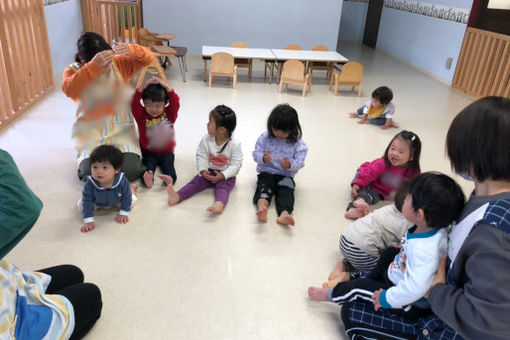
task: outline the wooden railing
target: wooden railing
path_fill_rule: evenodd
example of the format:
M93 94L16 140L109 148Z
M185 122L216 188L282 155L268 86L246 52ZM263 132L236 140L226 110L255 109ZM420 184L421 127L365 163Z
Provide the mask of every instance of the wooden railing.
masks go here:
M110 44L115 40L117 42L134 42L138 41L138 31L142 26L141 5L140 0L136 1L88 0L81 0L82 18L84 31L92 31L102 35Z
M0 0L0 7L0 129L4 127L54 88L54 82L53 69L43 5L41 0Z
M460 89L471 95L479 97L493 95L497 96L510 97L510 36L490 32L473 28L468 28L465 35L463 43L452 84L453 87Z

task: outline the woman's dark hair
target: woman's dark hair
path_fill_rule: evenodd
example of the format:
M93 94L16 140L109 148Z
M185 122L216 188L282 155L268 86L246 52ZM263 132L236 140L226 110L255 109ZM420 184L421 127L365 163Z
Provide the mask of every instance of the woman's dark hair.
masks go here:
M446 153L450 160L452 168L457 174L469 174L482 182L488 179L510 181L510 153L509 149L510 131L510 99L492 96L479 99L466 107L455 117L449 128L446 139Z
M415 175L421 172L419 161L421 152L421 142L418 136L414 133L409 131L403 130L395 135L390 142L387 147L384 154L384 159L386 166L391 166L391 162L389 161L388 154L391 145L395 139L399 138L405 141L409 141L410 151L410 158L407 166Z
M142 93L142 99L145 100L150 100L153 102L165 102L165 104L168 100L168 94L165 88L159 84L151 84L146 87Z
M77 42L77 52L75 56L75 61L81 63L87 63L94 58L95 55L100 52L106 50L111 50L112 48L106 41L102 36L94 32L83 32Z
M464 193L460 187L453 179L448 176L438 172L426 172L412 179L409 185L409 193L412 198L413 211L424 210L425 218L428 227L439 228L444 228L449 226L453 221L457 219L464 207L465 199Z
M216 124L216 128L223 127L227 130L228 136L231 137L234 130L236 126L236 116L234 111L230 108L224 105L217 105L210 113Z
M297 111L288 104L280 104L275 107L270 114L267 123L267 129L269 136L274 137L273 129L282 131L289 134L288 141L292 143L296 143L302 136L302 130L299 121Z
M389 87L385 86L381 86L381 87L376 88L372 93L371 97L379 101L382 105L386 105L390 103L393 98L393 94L391 89Z
M110 145L101 145L94 149L90 156L90 164L98 162L109 162L115 170L121 169L123 160L123 155L121 151L115 147Z

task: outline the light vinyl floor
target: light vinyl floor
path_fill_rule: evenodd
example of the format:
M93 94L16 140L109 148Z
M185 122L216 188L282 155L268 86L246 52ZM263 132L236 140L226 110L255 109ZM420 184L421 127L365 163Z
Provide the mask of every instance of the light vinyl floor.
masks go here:
M182 101L176 126L177 144L176 150L177 189L196 175L195 152L201 137L205 134L208 112L218 104L228 105L236 111L238 122L235 134L243 143L244 161L224 214L212 217L205 209L215 199L211 188L174 207L167 207L165 188L157 181L152 190L142 189L127 226L113 222L114 211L96 213L97 230L84 234L79 231L82 221L76 206L83 185L76 177L75 153L71 146L71 130L76 105L58 89L0 134L0 147L11 153L28 184L44 203L42 214L31 232L7 257L25 271L66 263L78 265L85 272L86 280L97 284L102 291L104 307L101 318L86 339L344 339L338 305L312 302L307 299L307 286L321 284L339 259L338 240L341 232L350 222L343 217L350 195L349 184L357 167L363 162L380 157L397 129L382 131L373 125L361 126L346 114L363 105L377 86L386 85L393 89L396 108L395 120L405 129L416 132L422 140L422 171L436 170L452 174L444 152L446 130L455 115L473 99L378 52L355 43L343 43L341 53L352 60L360 61L365 67L362 98L346 88L336 97L329 91L325 71L315 71L311 93L303 98L300 89L292 86L279 95L276 84L264 83L262 62L255 61L254 78L250 82L246 69L240 69L237 89L232 91L231 80L218 78L210 89L203 80L203 63L199 56L188 56L188 82L181 81L177 61L166 73ZM251 155L257 138L265 130L267 118L272 108L279 103L288 103L297 109L309 151L305 166L296 176L295 228L277 226L274 201L270 208L268 224L258 224L252 202L256 181L256 165ZM456 176L467 193L471 185Z

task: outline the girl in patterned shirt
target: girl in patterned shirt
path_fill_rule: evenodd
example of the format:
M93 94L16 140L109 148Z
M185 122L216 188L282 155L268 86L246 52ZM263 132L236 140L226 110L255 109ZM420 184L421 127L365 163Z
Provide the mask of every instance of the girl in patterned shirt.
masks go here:
M275 107L268 118L267 129L258 139L252 156L257 164L258 179L256 191L253 200L257 207L256 215L261 222L267 222L268 207L271 201L272 196L275 195L276 207L278 215L277 222L284 225L295 226L295 219L291 216L294 206L294 194L295 188L294 175L304 166L308 149L302 138L302 132L296 110L287 104L282 104Z

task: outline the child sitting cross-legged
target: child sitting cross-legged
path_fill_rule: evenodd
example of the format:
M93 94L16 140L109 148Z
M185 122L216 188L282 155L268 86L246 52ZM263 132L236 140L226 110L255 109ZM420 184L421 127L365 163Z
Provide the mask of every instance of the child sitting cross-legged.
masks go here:
M399 247L389 248L383 252L375 268L369 273L368 277L338 283L334 288L326 288L310 287L308 291L309 299L319 301L329 301L341 304L355 300L373 301L375 310L380 308L391 309L393 313L413 317L417 317L431 313L428 303L424 296L430 288L435 276L438 266L440 257L446 254L447 234L447 228L459 215L463 208L465 197L460 187L454 180L447 176L436 172L428 172L418 176L412 180L409 186L409 192L404 202L402 212L407 219L414 224L407 232Z
M84 225L80 228L82 232L88 232L95 229L94 212L94 208L108 208L116 206L120 204L120 210L114 219L118 223L124 224L129 222L129 212L136 198L137 184L130 185L129 181L121 171L123 156L122 152L114 146L106 145L102 145L93 150L90 156L91 172L91 176L88 176L82 194L82 198L78 203L78 207L83 210Z

